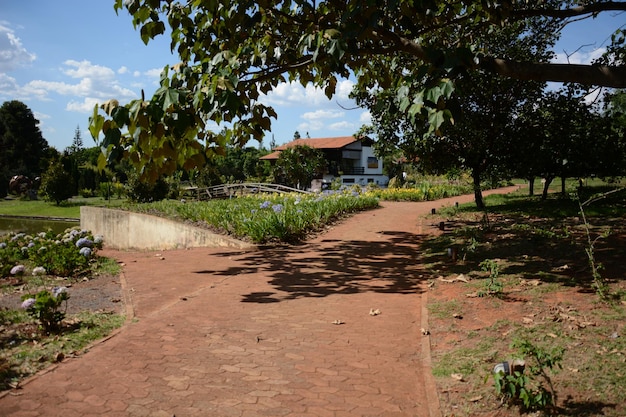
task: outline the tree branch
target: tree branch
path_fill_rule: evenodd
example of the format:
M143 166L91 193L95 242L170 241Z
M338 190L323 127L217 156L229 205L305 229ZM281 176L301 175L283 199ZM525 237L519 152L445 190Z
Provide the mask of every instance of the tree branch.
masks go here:
M479 67L485 70L504 76L516 79L549 82L568 82L617 88L626 88L626 67L620 66L588 65L548 63L517 62L511 60L487 57L481 60Z
M515 10L510 14L517 19L520 18L535 17L540 16L561 19L585 15L596 14L601 12L614 11L626 11L626 3L610 1L611 2L597 3L575 7L567 9L529 9Z

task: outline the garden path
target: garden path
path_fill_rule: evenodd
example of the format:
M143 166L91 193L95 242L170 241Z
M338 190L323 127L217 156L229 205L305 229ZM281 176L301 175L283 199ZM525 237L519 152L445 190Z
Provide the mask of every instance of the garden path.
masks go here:
M438 233L438 227L419 217L441 206L472 200L472 195L433 202L418 203L384 202L382 208L354 215L302 244L243 251L228 249L195 249L158 252L121 252L104 249L100 254L118 259L124 266L123 278L130 321L112 337L96 345L79 358L69 359L24 383L22 388L0 398L0 416L242 416L334 416L436 417L441 415L435 384L431 376L429 338L420 331L427 327L425 282L418 248L425 234ZM494 191L502 193L516 189L512 187Z

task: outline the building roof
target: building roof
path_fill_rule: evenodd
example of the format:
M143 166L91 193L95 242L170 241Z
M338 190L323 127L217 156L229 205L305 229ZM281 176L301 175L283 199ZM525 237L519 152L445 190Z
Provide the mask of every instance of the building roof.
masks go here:
M280 151L297 146L308 146L312 148L328 150L335 149L340 149L355 142L360 141L355 136L345 136L343 137L319 138L303 138L297 139L282 145L275 148L273 152L261 158L261 159L268 160L278 159ZM369 144L372 140L366 137L360 140Z

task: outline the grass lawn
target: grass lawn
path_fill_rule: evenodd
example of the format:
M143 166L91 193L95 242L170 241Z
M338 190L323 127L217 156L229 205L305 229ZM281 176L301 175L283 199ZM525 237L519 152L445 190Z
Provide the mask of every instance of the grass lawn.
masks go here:
M111 207L119 207L127 201L126 199L112 199L108 201L100 197L87 198L77 197L71 199L57 206L54 202L49 202L42 200L22 200L8 197L0 200L0 215L44 217L67 218L80 218L80 207L84 205Z

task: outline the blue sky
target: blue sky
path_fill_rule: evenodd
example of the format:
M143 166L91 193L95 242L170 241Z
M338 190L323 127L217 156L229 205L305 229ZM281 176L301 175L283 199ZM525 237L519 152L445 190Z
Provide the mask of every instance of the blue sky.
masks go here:
M145 46L134 29L129 15L122 10L118 17L113 9L114 0L0 0L0 103L11 100L21 100L31 109L39 121L44 138L60 151L71 145L77 125L81 131L84 146L89 147L95 145L88 131L88 118L95 104L115 98L124 103L139 97L143 88L148 97L158 86L159 74L163 66L175 64L178 59L169 53L169 39L161 37ZM265 98L264 102L272 104L278 113L278 120L273 120L272 131L263 142L268 147L272 134L278 145L291 140L295 131L315 137L345 136L354 134L361 125L369 121L369 113L363 109L345 110L355 106L347 97L353 84L347 80L339 83L337 96L329 101L322 92L311 87L305 89L298 84L282 84ZM566 62L566 52L571 63L585 63L602 52L613 31L626 23L625 15L610 14L604 17L586 22L578 23L566 32L556 49L558 62Z

